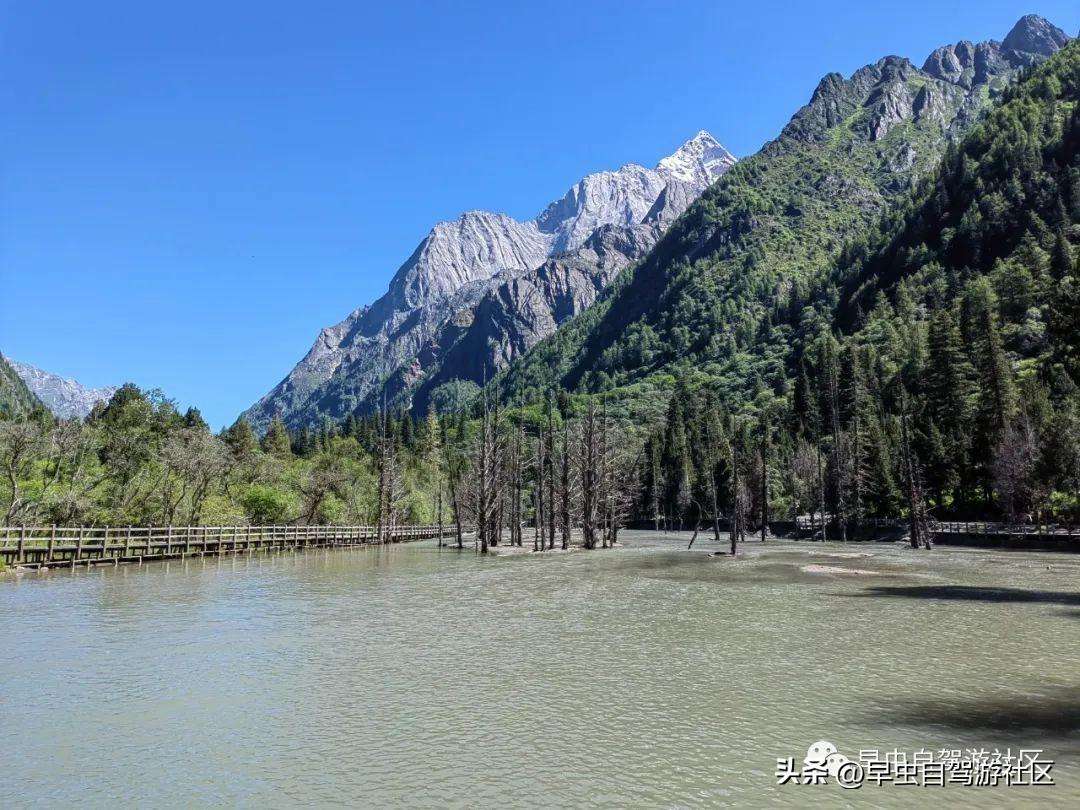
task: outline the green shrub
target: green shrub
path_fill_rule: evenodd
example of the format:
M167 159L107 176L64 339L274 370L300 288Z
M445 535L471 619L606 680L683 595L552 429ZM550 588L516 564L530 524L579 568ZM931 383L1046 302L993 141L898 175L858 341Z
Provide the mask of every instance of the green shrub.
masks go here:
M287 522L292 514L294 505L293 500L288 493L267 485L254 484L241 497L240 503L246 514L249 522L255 525L273 525Z

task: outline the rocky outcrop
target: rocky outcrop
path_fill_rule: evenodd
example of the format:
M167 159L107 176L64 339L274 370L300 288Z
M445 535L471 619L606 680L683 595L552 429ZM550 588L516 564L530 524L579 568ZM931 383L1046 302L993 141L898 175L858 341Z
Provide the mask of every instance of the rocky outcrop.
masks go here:
M1051 55L1068 43L1069 37L1060 29L1038 15L1029 14L1021 18L1002 42L1002 47L1007 51L1019 54Z
M631 164L616 171L591 174L574 185L562 199L551 204L536 218L539 228L553 237L552 253L562 253L577 248L599 228L605 225L628 227L641 221L666 185L666 177L658 171Z
M533 221L522 223L506 215L482 211L468 211L456 220L437 224L391 281L390 294L385 303L397 310L406 310L422 306L425 302L449 296L469 283L488 279L502 271L536 266L552 251L555 240L551 234L546 233Z
M868 140L882 141L896 126L912 120L932 119L954 133L970 123L971 117L985 102L984 96L976 91L988 86L991 91L999 91L1019 70L1051 55L1070 39L1065 33L1040 17L1030 15L1020 19L1002 42L992 40L976 44L966 41L940 47L932 52L920 71L904 57L888 56L858 70L848 79L837 73L830 73L821 80L809 103L798 112L784 129L781 137L812 141L824 139L829 131L846 122Z
M108 401L118 389L114 386L91 388L84 386L75 380L61 377L30 365L5 358L10 366L25 384L29 391L57 417L63 419L81 419L86 417L97 403Z
M356 310L340 323L322 330L312 348L283 381L244 415L260 430L277 414L293 427L372 410L385 398L406 405L418 389L424 406L429 392L441 381L464 379L480 382L590 304L617 272L649 250L663 230L714 180L734 165L735 158L704 130L652 169L634 164L586 176L529 222L520 222L503 214L471 210L455 220L437 224L393 277L386 294L371 305Z
M534 271L507 280L490 289L477 304L468 322L443 330L441 360L413 394L412 405L419 411L425 411L439 385L462 379L478 382L489 379L554 331L563 323L591 306L604 289L626 266L647 253L660 237L669 222L651 211L644 222L625 228L610 225L599 229L578 249L548 260ZM662 212L670 213L673 209L663 206Z
M984 84L1011 70L1029 65L1056 52L1068 42L1069 38L1063 31L1037 15L1026 15L1017 22L1001 43L994 40L976 44L966 41L940 47L930 54L923 66L922 70L931 76L967 89L979 84Z

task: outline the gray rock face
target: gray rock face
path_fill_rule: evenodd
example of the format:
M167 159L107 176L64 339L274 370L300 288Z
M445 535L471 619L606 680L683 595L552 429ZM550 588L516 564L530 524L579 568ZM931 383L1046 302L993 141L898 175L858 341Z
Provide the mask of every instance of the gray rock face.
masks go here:
M552 235L542 232L535 222L521 223L506 215L482 211L471 211L463 214L456 220L437 224L395 276L390 285L391 302L396 310L415 308L432 299L449 296L468 283L489 278L504 270L535 266L551 252L553 245Z
M970 89L975 85L984 84L1014 69L1029 65L1041 58L1052 55L1069 41L1069 37L1060 29L1037 15L1026 15L1019 20L1001 43L992 40L975 45L968 41L940 47L929 56L923 66L923 71L939 79Z
M113 386L90 388L82 385L73 379L64 378L33 366L5 358L10 366L24 382L29 389L56 417L64 419L85 418L97 403L108 401L118 389Z
M540 229L553 237L552 252L560 253L578 248L597 228L606 225L631 226L642 220L667 183L661 173L631 163L616 171L590 174L574 185L562 199L553 203L539 215L536 222Z
M652 169L633 164L588 175L531 221L521 222L503 214L471 210L456 220L437 224L393 277L386 294L371 305L356 310L340 323L322 330L313 347L282 382L244 414L260 430L276 415L292 426L315 424L324 417L335 419L372 410L384 396L406 405L417 388L429 393L435 380L468 379L479 383L589 304L618 271L647 251L662 232L707 186L734 164L735 158L703 130Z
M648 252L656 243L671 220L653 216L638 224L627 228L609 225L596 230L580 248L549 259L533 271L507 280L488 290L476 305L468 321L444 329L441 336L441 358L412 394L412 407L423 412L430 402L432 394L440 385L459 379L480 382L493 376L557 329L563 323L591 306L607 285L628 265Z
M1025 15L1016 24L1002 42L1003 48L1016 52L1049 56L1066 45L1069 38L1063 31L1038 15Z
M1002 43L992 40L976 44L966 41L940 47L932 52L920 70L903 57L889 56L858 70L848 79L837 73L830 73L821 80L809 103L798 112L784 129L782 135L812 142L825 137L826 131L846 121L860 128L864 138L881 141L898 125L907 121L931 118L954 133L968 124L986 100L976 90L987 87L992 91L1000 90L1022 68L1038 62L1060 49L1070 39L1065 33L1040 17L1030 15L1020 19Z

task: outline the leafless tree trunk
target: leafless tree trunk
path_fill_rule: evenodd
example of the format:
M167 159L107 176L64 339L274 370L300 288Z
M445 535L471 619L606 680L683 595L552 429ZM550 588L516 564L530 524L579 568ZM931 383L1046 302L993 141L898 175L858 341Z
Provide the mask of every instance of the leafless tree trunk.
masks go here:
M556 528L556 515L557 509L556 504L555 447L553 414L554 406L549 395L547 404L546 458L547 466L546 474L547 490L547 534L548 538L547 547L550 551L554 549Z
M827 541L826 497L824 465L821 444L821 439L820 435L815 443L817 460L817 479L819 494L819 507L821 519L822 537L823 542Z
M571 451L569 437L569 421L568 414L564 414L562 432L561 485L561 549L566 550L569 546L571 531L571 503L572 499L571 484Z
M542 427L537 435L536 450L536 462L537 480L534 498L536 502L535 515L534 551L541 551L544 546L543 529L545 517L544 490L544 472L545 466L543 432Z
M730 533L731 555L736 556L738 543L743 537L745 517L745 500L744 487L740 479L739 470L739 461L736 443L736 433L733 422L733 428L731 432L730 451L732 479L731 483L732 505L732 513L730 523Z
M595 404L590 398L585 414L580 445L580 466L582 482L582 523L583 545L585 549L593 549L596 545L595 531L596 527L597 465L597 437Z
M761 429L761 446L760 450L761 462L760 497L761 505L761 542L765 543L767 538L768 526L768 468L767 464L768 440L768 429L766 420L763 415Z
M523 439L524 427L524 415L519 396L518 418L515 433L513 482L513 505L511 518L513 522L511 543L521 548L523 543L522 530L523 464L524 443Z

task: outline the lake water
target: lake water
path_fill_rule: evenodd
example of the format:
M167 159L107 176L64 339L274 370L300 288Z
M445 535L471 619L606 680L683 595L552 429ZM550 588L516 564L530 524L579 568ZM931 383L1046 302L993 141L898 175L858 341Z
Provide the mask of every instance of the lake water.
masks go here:
M25 575L0 579L0 746L4 760L0 802L4 807L85 806L607 806L1000 806L1080 804L1080 557L1054 554L782 542L747 545L740 560L707 557L714 544L628 531L623 550L481 558L428 543ZM804 757L808 744L827 739L853 757L861 749L1043 748L1055 762L1053 787L980 788L776 786L776 757Z

